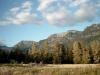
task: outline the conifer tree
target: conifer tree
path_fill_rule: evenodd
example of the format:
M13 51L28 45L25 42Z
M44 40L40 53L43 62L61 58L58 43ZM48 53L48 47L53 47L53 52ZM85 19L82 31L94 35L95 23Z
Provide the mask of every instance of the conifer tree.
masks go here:
M53 61L54 64L59 64L64 63L66 56L65 57L66 53L65 55L65 49L63 45L64 44L60 44L56 43L54 46Z
M81 64L82 62L82 48L81 43L76 41L75 43L74 41L73 47L73 51L72 49L73 55L73 62L76 64Z
M94 40L91 44L91 45L93 56L94 63L98 63L96 64L100 63L100 41L96 40Z
M90 53L89 49L85 48L84 48L82 52L83 52L82 55L82 62L83 64L87 64L91 63L91 60Z
M29 54L31 58L32 61L35 62L39 62L40 61L39 58L39 50L38 52L37 47L35 43L33 43L31 49L29 50Z
M49 50L48 41L44 41L43 46L43 62L46 63L48 62L49 64L48 60L49 62L48 53L49 55Z

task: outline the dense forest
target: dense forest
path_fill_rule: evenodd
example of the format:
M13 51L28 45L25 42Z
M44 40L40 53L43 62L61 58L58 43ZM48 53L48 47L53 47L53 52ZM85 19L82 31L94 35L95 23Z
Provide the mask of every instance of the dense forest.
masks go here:
M37 50L36 46L34 44L31 49L33 50L29 50L26 52L21 51L19 48L17 48L9 52L3 51L5 50L0 49L0 63L23 63L21 62L26 63L32 62L36 63L40 63L41 62L47 64L73 64L71 63L78 64L88 64L93 63L97 64L100 63L100 41L96 40L92 41L88 46L86 44L86 46L82 44L84 43L76 41L73 44L73 45L72 49L68 48L66 49L63 44L56 43L52 48L52 51L49 51L48 48L48 44L46 41L44 44L44 49L42 50Z
M100 63L100 24L97 25L95 24L91 26L86 28L85 30L81 32L77 31L76 33L74 30L72 34L72 31L66 34L66 36L62 37L61 35L60 38L57 34L56 36L54 35L52 36L47 39L43 40L38 43L35 43L33 42L30 48L26 48L26 50L22 50L22 46L18 46L14 47L9 51L5 50L1 48L0 49L0 63L32 63L30 62L35 63L52 64L96 64ZM25 45L24 47L26 47Z

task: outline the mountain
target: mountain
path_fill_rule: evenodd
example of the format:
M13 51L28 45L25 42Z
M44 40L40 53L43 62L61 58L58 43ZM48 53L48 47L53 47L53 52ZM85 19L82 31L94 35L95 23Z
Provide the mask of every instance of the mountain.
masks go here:
M37 42L31 41L21 41L17 43L13 48L19 48L19 49L24 51L25 50L29 50L27 49L31 48L32 44Z
M94 24L92 25L87 27L84 31L70 30L69 31L60 33L54 34L50 36L46 39L42 40L38 42L38 46L39 48L43 47L43 44L46 40L48 42L49 46L51 46L56 43L60 43L66 45L64 46L68 45L66 46L71 45L73 45L71 44L75 41L85 41L87 43L92 41L90 40L99 39L100 37L100 24Z
M100 24L94 24L92 25L87 27L84 31L70 30L69 31L60 33L54 34L48 37L47 39L41 40L39 42L31 41L21 41L16 44L13 48L18 48L16 47L21 48L19 49L25 51L30 49L31 48L33 43L35 43L37 48L39 49L43 48L44 42L47 41L49 46L50 47L51 47L56 43L60 43L65 45L65 47L73 46L72 45L74 41L85 41L87 43L91 42L91 41L96 39L99 40L100 40Z
M56 43L60 43L65 45L66 46L67 45L74 40L78 38L78 36L80 36L82 32L81 31L73 30L68 30L70 31L60 33L54 34L48 37L47 39L39 41L38 44L39 42L39 46L44 46L43 45L43 44L46 40L48 42L49 46L52 46ZM40 48L41 48L42 47L40 47Z
M48 39L51 41L52 41L52 39L56 40L56 39L60 38L68 40L78 39L81 38L79 39L84 38L88 38L93 36L97 36L100 35L100 24L94 24L90 26L89 26L83 31L69 30L68 32L60 33L53 35L51 35ZM63 38L62 36L63 34ZM60 35L59 36L59 34L60 34ZM50 40L50 39L51 39L51 40Z
M83 34L87 36L88 35L89 36L93 36L100 35L100 24L93 24L92 26L88 26L83 32Z
M0 45L0 49L4 50L5 51L11 51L12 49L12 47L9 47L5 45Z

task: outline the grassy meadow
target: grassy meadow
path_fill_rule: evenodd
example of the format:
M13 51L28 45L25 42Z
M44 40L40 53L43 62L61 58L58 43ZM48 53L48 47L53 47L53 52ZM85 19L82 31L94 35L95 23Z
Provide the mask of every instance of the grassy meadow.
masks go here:
M68 64L59 65L61 64L57 65L48 64L46 65L41 65L37 64L39 65L25 64L3 64L1 65L0 66L0 75L100 75L100 64L69 64L67 65Z

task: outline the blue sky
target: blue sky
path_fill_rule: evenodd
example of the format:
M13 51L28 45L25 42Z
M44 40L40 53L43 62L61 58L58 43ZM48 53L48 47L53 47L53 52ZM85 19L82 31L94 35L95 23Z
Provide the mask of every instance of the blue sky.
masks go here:
M99 20L100 22L100 0L0 0L0 42L2 42L9 46L13 46L14 45L18 42L22 40L31 40L38 41L46 38L52 34L56 33L65 32L69 30L83 30L88 26L94 23L100 23Z

